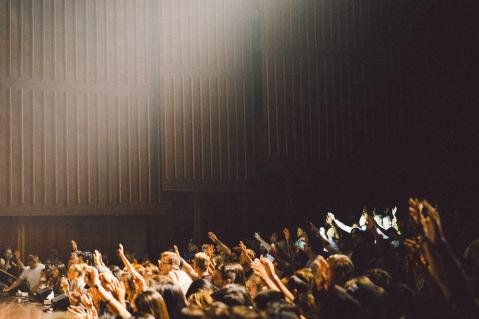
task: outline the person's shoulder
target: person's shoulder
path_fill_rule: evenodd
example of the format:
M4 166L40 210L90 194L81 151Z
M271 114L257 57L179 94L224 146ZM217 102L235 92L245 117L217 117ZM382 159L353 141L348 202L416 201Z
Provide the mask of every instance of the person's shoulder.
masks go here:
M45 269L46 266L44 264L40 263L39 266L39 267L41 270Z

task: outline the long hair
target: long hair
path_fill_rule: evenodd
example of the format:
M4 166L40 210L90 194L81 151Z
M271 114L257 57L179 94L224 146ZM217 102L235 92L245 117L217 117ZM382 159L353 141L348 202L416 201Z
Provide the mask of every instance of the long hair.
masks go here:
M148 313L153 315L157 319L169 319L170 317L167 308L166 304L162 296L157 292L153 290L146 290L137 296L134 302L138 312Z

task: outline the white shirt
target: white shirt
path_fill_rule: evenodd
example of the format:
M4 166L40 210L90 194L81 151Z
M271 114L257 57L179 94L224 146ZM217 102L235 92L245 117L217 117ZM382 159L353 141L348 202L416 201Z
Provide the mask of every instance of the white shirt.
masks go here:
M185 272L181 270L171 270L168 275L172 280L172 281L180 286L183 293L185 295L192 282L192 280L189 275Z
M30 266L25 267L19 278L23 280L26 280L30 289L34 288L40 281L41 273L41 271L45 268L44 264L39 263L35 268L36 269L30 269Z

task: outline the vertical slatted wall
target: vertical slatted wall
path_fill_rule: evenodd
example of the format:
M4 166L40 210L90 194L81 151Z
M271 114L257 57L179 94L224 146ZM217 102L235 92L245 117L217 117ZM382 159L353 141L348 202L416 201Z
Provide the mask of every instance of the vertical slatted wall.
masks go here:
M0 152L2 157L0 165L0 213L65 213L74 212L89 213L135 212L140 208L147 210L159 205L160 176L158 147L159 141L159 97L155 61L157 42L151 39L150 30L158 29L158 22L154 14L159 11L157 1L75 0L0 0Z
M398 13L395 5L376 0L349 1L345 0L264 0L262 9L264 41L263 58L263 91L265 131L268 156L272 161L295 160L316 160L327 161L341 159L375 158L377 152L382 150L384 145L394 143L403 131L408 105L404 90L405 78L402 74L401 53L396 46L403 43L399 31L390 29L397 27L394 20Z
M254 109L258 107L255 92L254 30L258 15L256 0L165 0L160 2L160 58L162 121L161 125L163 134L162 156L164 164L163 169L163 185L166 190L236 189L246 187L255 179Z

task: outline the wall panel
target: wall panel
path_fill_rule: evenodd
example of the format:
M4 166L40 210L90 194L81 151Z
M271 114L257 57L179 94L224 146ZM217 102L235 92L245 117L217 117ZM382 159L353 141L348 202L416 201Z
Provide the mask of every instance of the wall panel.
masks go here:
M1 151L4 155L0 171L0 214L99 213L145 213L157 212L160 206L159 131L159 93L157 89L157 41L150 30L158 30L158 21L154 18L159 6L157 1L27 0L0 0L1 41L0 64Z
M166 0L160 2L160 56L162 124L163 142L162 149L164 161L163 184L165 190L207 190L246 189L250 188L255 177L254 136L254 108L259 106L257 102L255 65L253 59L254 26L259 22L253 17L258 16L255 0L208 1L186 0L176 1Z
M398 6L374 0L351 1L311 0L294 1L280 0L261 0L262 7L263 59L263 91L265 134L268 156L272 162L349 160L355 158L372 159L388 145L396 143L401 136L392 128L403 126L406 120L405 110L408 106L404 104L404 89L407 85L405 76L400 71L404 66L400 58L400 51L392 49L394 45L405 45L401 41L404 36L395 22L399 11Z

